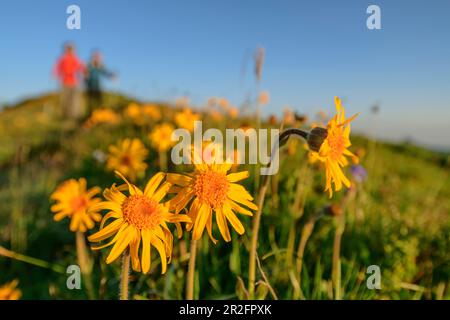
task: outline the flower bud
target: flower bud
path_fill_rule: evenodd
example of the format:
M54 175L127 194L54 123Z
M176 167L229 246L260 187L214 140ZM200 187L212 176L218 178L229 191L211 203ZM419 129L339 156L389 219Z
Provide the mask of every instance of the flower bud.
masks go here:
M320 148L327 137L327 129L319 127L316 127L312 129L308 135L307 140L308 146L310 150L317 152L321 149Z

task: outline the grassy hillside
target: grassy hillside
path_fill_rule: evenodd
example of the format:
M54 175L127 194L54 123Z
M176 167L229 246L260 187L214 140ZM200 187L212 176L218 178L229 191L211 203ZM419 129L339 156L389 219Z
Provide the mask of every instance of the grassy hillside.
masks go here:
M341 273L340 282L342 299L450 299L450 171L449 156L410 145L387 144L352 136L353 150L361 150L361 163L368 172L367 179L350 192L339 192L331 201L324 192L324 174L316 164L308 164L306 152L301 143L291 142L283 149L279 174L272 180L263 211L258 249L261 266L258 270L258 295L272 300L274 292L279 299L336 299L332 283L332 259L336 240L336 230L344 225L340 249ZM59 270L76 263L75 236L68 230L69 221L53 222L50 195L61 182L67 179L85 177L89 186L108 187L119 180L105 166L102 156L108 153L108 146L125 137L139 137L150 151L146 161L148 168L144 177L138 179L137 184L143 188L148 178L159 170L158 152L151 147L147 134L156 123L151 121L142 126L127 118L116 124L85 125L62 120L58 114L58 100L56 95L50 94L23 102L0 111L0 246L25 255L41 259ZM246 232L240 237L233 231L231 243L220 241L216 246L204 235L201 241L197 265L196 298L239 298L245 296L241 283L247 283L248 251L251 234L251 217L242 216ZM87 297L86 290L67 290L66 285L67 274L36 266L0 256L0 285L17 278L25 299L66 299ZM173 258L167 273L161 277L159 261L155 255L150 275L132 274L131 297L144 299L184 298L189 235L186 231L181 240L175 240ZM94 252L93 285L96 298L117 298L119 263L104 264L107 250ZM222 129L247 125L251 119L223 117L220 121L210 113L202 113L203 120L208 126ZM381 290L369 290L366 285L366 268L377 264L381 270ZM132 99L117 94L108 94L104 104L121 114ZM163 113L160 121L172 122L175 107L159 103L156 107ZM253 175L243 183L252 195L257 193L253 167L241 166ZM305 240L311 227L311 235L306 243L302 260L298 249L301 239ZM168 171L177 172L182 168L169 163ZM313 225L310 220L320 212L324 212ZM298 274L300 260L303 265ZM216 225L213 232L218 234Z

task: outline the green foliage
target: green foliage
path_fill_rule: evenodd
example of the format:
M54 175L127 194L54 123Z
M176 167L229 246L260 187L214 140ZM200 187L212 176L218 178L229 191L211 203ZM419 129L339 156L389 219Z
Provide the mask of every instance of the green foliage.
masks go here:
M340 253L342 299L450 299L450 229L449 214L450 210L449 155L405 144L397 145L371 141L361 137L354 137L354 148L365 148L368 154L361 160L368 172L368 179L360 184L344 209L346 218ZM68 231L68 221L54 223L50 208L50 195L58 184L68 178L86 177L90 186L108 187L118 179L93 155L97 152L106 153L109 145L124 137L140 137L149 150L147 178L158 170L157 153L151 149L146 135L151 126L137 127L127 120L118 125L102 125L89 129L59 119L57 115L57 95L50 95L32 99L0 112L0 246L65 267L76 262L75 235ZM345 192L337 193L331 201L323 191L324 175L315 165L305 167L307 160L306 153L299 143L295 154L282 153L280 172L266 198L260 229L258 251L261 267L257 272L257 298L272 299L271 287L280 299L333 299L332 264L335 218L327 215L320 216L305 247L301 276L296 272L297 250L304 225L309 219L331 203L339 204L346 197ZM205 237L201 240L197 263L195 297L205 299L234 299L246 297L248 254L251 232L251 217L241 217L247 232L239 238L235 233L230 244L222 241L215 245ZM182 238L175 241L173 258L166 274L161 277L159 259L154 255L150 275L131 273L131 296L137 299L180 299L184 297L187 268L187 251L190 235L185 232ZM85 291L69 290L65 286L66 275L0 257L0 285L17 277L25 299L78 299L87 297ZM105 265L106 250L92 253L94 260L93 282L100 299L117 299L119 264ZM382 274L382 290L369 290L366 285L366 267L379 264ZM106 104L121 112L131 99L115 94L108 94ZM246 166L252 175L246 182L246 188L255 195L254 169ZM240 125L237 120L215 123L223 128ZM162 105L164 116L167 120L171 110ZM180 167L170 165L169 171L181 171ZM146 182L144 178L136 182L142 187ZM213 233L219 238L218 230L214 227ZM298 207L292 208L297 199Z

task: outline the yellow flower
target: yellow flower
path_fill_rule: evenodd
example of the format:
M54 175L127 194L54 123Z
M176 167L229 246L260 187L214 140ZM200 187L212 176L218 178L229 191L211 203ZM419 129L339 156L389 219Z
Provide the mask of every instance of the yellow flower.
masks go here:
M0 300L19 300L22 294L20 289L16 289L18 284L20 282L16 279L2 286L0 286Z
M159 121L162 116L160 111L156 105L152 104L146 104L141 106L135 103L130 103L125 110L125 116L132 120L136 125L141 126L148 124L150 120L155 121Z
M175 114L175 121L178 126L182 128L184 128L192 132L194 129L194 122L199 120L201 115L193 113L192 112L189 108L185 108L182 112L179 112Z
M109 146L109 154L107 160L107 170L117 170L123 173L128 178L133 181L144 172L147 167L144 161L148 153L148 151L140 140L136 138L132 139L126 138L118 143L118 145L113 145Z
M218 101L218 103L220 107L221 108L226 111L230 106L230 105L229 101L225 98L220 98Z
M239 110L235 107L230 107L228 111L229 111L229 113L230 117L234 119L237 118L238 114L239 114Z
M192 223L186 225L188 231L193 230L193 239L198 240L202 235L206 226L209 236L215 244L217 240L212 235L212 219L214 212L217 225L222 236L225 241L230 241L231 238L228 226L228 221L238 234L242 235L245 231L244 227L234 212L237 212L249 216L253 215L251 211L241 206L242 205L256 211L258 207L252 202L253 198L244 187L236 183L248 177L249 175L248 171L227 174L233 164L195 164L195 171L189 175L175 174L168 174L167 180L175 185L174 190L177 194L170 202L172 208L177 214L191 202L188 213Z
M167 123L163 123L163 124L156 126L149 135L149 138L154 148L161 152L164 152L170 149L175 143L175 141L172 141L171 138L172 132L174 131L174 127L171 124Z
M339 98L335 96L335 102L337 113L329 122L327 125L327 134L318 152L313 152L312 158L315 157L325 165L326 173L326 184L325 191L329 191L329 196L331 199L333 192L332 184L334 184L335 192L341 190L343 185L350 187L350 182L343 173L341 168L349 165L346 156L350 156L357 162L357 157L347 149L351 146L350 137L350 123L357 115L357 114L348 119L345 118L345 111Z
M116 124L120 122L120 117L117 113L110 109L105 108L103 109L97 109L93 111L91 115L86 122L85 125L88 129L96 125L101 123Z
M64 182L58 186L51 196L51 199L56 200L57 203L51 207L51 211L55 213L54 218L55 221L59 221L66 217L71 217L70 230L73 232L79 231L84 232L94 227L95 223L101 220L101 215L97 212L92 211L88 212L88 208L92 205L98 203L101 199L94 197L100 192L100 188L96 187L87 190L87 184L86 179L80 178L79 180L71 179Z
M146 273L150 270L151 260L151 247L155 247L161 257L162 274L166 272L167 264L171 259L173 243L173 236L166 223L190 222L191 220L185 215L179 214L175 215L169 212L167 203L160 203L171 186L168 182L161 183L165 177L165 173L158 173L151 178L143 191L127 181L123 175L116 171L117 175L127 183L118 187L114 184L103 192L106 200L94 206L90 210L108 210L107 214L103 217L99 231L87 238L92 242L99 242L108 238L114 238L107 244L91 248L97 250L113 245L105 263L109 264L117 259L121 253L129 248L133 270ZM106 222L111 218L115 220L105 226ZM128 196L121 192L128 189Z
M143 106L141 110L143 115L154 121L158 121L160 120L162 116L160 110L155 105L151 104L147 104Z
M131 119L139 124L143 124L143 120L141 116L141 109L139 105L135 103L130 103L125 110L125 116Z
M211 110L210 113L211 118L215 121L217 122L221 121L223 117L221 113L219 111L215 110Z

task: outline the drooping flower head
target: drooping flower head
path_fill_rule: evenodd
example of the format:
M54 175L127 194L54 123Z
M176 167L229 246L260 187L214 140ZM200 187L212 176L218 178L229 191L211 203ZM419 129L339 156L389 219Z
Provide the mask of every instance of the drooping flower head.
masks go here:
M104 245L92 248L98 250L109 246L113 246L106 260L107 264L112 263L126 250L130 250L132 268L136 271L146 273L150 270L151 262L151 247L155 247L161 257L162 274L166 272L167 264L171 259L173 243L173 236L166 223L192 222L186 215L170 213L167 203L161 203L172 184L166 182L162 183L165 177L165 173L158 173L151 178L143 191L129 182L123 175L116 171L116 174L124 180L126 184L118 187L114 184L104 191L104 197L108 200L99 203L91 208L91 210L108 210L101 223L100 230L87 239L92 242L98 242L113 237L111 241ZM105 224L110 219L115 220L105 226ZM121 192L128 189L128 196Z
M257 210L257 206L252 202L253 198L244 187L236 183L248 177L249 175L248 171L227 174L233 164L229 163L219 164L214 163L210 164L203 163L195 164L195 171L188 175L178 174L168 174L168 181L174 184L173 190L178 194L170 201L170 203L176 214L190 204L188 211L188 215L191 219L192 223L186 225L188 231L193 230L192 238L196 240L200 239L206 226L209 236L214 243L217 241L212 234L212 223L214 214L220 233L225 241L230 241L231 239L228 223L235 229L238 234L242 235L245 231L244 227L234 212L252 216L252 212L246 208L253 210Z
M180 127L188 130L193 133L194 127L194 122L200 120L200 115L192 112L190 108L184 108L182 112L179 112L175 114L175 118L174 119L176 124Z
M175 143L175 141L172 141L171 138L172 132L174 131L174 127L171 124L167 123L163 123L163 124L156 126L149 135L149 138L151 142L153 147L157 150L161 152L164 152L170 149Z
M51 199L56 200L56 204L51 207L51 211L55 213L54 218L55 221L59 221L66 217L71 218L70 229L73 232L79 231L84 232L94 227L95 223L101 221L101 216L98 212L92 211L88 212L88 208L96 203L100 202L100 198L95 197L100 191L100 187L94 187L88 190L86 179L80 178L79 180L71 179L64 182L58 186L51 196Z
M132 139L127 138L121 141L116 145L109 146L109 154L107 160L107 170L117 170L132 181L135 181L137 177L144 173L144 172L148 165L144 161L148 153L148 152L141 140L136 138Z
M326 184L325 191L328 191L331 199L333 192L333 185L335 191L341 190L343 185L350 188L350 182L341 169L349 164L346 156L352 157L356 162L358 157L347 149L351 146L350 137L350 123L357 115L357 114L348 119L345 118L345 111L339 98L335 96L335 103L337 114L328 122L326 130L319 127L314 128L308 138L308 143L313 153L313 157L325 164L326 174Z
M0 286L0 300L19 300L22 294L20 289L17 288L19 281L16 279L2 286Z

